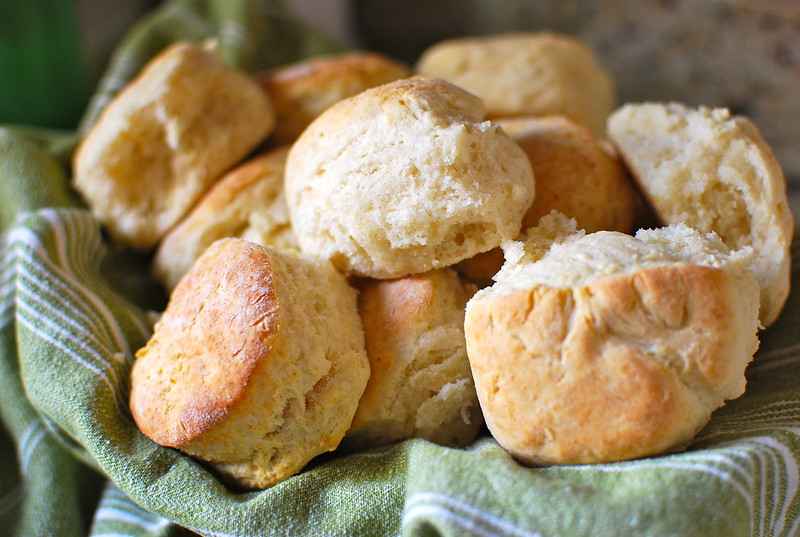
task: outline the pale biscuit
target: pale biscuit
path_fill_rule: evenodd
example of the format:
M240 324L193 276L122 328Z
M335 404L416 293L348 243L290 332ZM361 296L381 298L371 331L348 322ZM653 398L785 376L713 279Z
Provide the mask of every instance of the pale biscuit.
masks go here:
M529 231L529 244L507 243L507 261L492 287L479 291L467 304L465 326L469 358L486 424L499 443L521 461L538 464L607 462L648 456L683 446L708 422L711 412L745 391L744 369L758 347L758 286L748 268L752 249L731 252L715 234L704 235L683 225L636 233L636 238L615 232L573 233L574 224L542 235L536 227Z
M170 231L161 243L154 260L154 275L168 289L172 289L207 247L218 239L229 237L239 237L264 246L269 246L282 251L297 252L299 248L293 235L283 192L283 177L288 147L273 150L244 163L227 174L203 197L182 222Z
M363 324L371 374L348 435L347 443L355 447L369 447L412 438L423 438L440 444L462 446L474 440L482 423L477 397L467 359L464 332L464 306L474 291L472 286L462 284L455 272L448 268L395 280L366 280L359 285L359 310Z
M528 156L536 177L536 198L523 219L522 230L536 225L542 217L555 210L576 220L578 228L590 232L606 230L627 233L632 231L638 208L638 197L621 163L608 143L595 138L588 129L560 116L518 118L496 121L498 125L508 132ZM498 249L461 262L458 266L459 271L473 281L487 282L500 268L504 258Z
M280 67L258 75L257 79L270 97L276 113L276 126L273 138L277 144L288 144L296 140L309 124L324 111L337 102L357 94L367 89L410 76L410 69L377 53L356 52L338 55L314 58L294 64Z
M286 167L286 197L295 234L303 251L331 260L340 270L374 278L394 278L448 266L483 251L489 250L518 234L521 220L534 198L534 181L530 165L522 150L499 128L483 119L481 100L443 81L412 78L373 88L333 106L313 122L291 149Z
M755 253L752 268L761 287L761 322L766 327L776 320L788 296L790 285L790 247L794 230L793 218L787 202L785 178L779 165L757 128L744 117L731 117L726 109L688 108L679 104L626 104L609 119L609 133L662 222L667 224L682 223L704 232L713 230L732 248L752 246Z
M96 218L104 224L117 241L141 249L152 248L219 177L269 134L274 124L274 116L268 98L254 81L225 65L214 53L194 45L182 43L171 46L150 62L138 77L125 88L108 106L80 146L74 158L74 185L86 200Z
M130 408L139 429L158 444L176 448L210 463L224 476L245 487L265 488L298 472L312 457L335 449L349 427L370 373L355 294L342 276L326 263L283 254L237 238L217 240L201 257L176 288L148 344L137 352L131 376Z
M599 63L590 49L570 36L547 33L518 33L443 41L433 46L423 54L417 65L417 71L422 75L443 78L473 93L484 100L489 118L527 115L563 115L587 127L597 136L603 136L607 117L615 106L614 86L610 75Z

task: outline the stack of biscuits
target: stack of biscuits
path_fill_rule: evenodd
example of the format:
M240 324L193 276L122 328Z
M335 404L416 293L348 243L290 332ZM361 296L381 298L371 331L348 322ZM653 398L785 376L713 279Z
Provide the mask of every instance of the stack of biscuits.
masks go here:
M789 292L789 247L794 229L781 169L755 125L724 110L655 103L615 106L614 83L590 49L566 35L533 33L445 41L425 51L414 70L375 53L357 53L317 58L249 76L225 65L209 45L181 43L162 51L110 104L74 155L74 184L116 243L153 253L153 274L172 294L148 344L137 352L131 375L130 410L140 430L152 440L207 462L225 481L247 489L269 487L300 471L312 458L331 450L360 450L417 437L455 448L471 444L484 426L520 462L530 464L595 463L643 457L685 447L719 407L745 391L744 371L758 347L757 331L776 321Z

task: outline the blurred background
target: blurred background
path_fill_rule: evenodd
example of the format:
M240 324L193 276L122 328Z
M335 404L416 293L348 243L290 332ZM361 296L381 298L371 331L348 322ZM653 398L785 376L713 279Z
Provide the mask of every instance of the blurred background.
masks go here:
M291 14L324 31L348 47L377 50L413 64L422 50L436 41L451 37L515 31L553 30L577 35L591 45L616 77L619 101L670 100L726 107L752 117L768 138L796 189L800 189L800 33L800 0L314 0L264 0L265 9ZM0 8L0 122L73 129L116 43L135 20L161 3L155 0L2 0Z

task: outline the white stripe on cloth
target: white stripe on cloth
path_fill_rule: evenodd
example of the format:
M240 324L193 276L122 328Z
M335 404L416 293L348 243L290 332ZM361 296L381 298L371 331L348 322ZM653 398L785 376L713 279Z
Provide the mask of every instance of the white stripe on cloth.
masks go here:
M106 251L105 247L101 239L96 220L85 213L74 211L66 211L60 215L66 223L67 228L72 239L69 243L71 247L69 255L75 273L81 275L84 280L91 280L91 275L87 269L94 266L97 271L97 266L104 256Z
M109 482L103 494L103 502L107 499L115 497L129 501L131 501L128 496L114 485L113 482Z
M135 513L118 508L106 507L101 507L95 513L94 517L95 521L120 522L131 525L136 526L149 532L158 532L170 525L170 521L159 517L156 519L143 517Z
M799 474L797 464L790 450L783 444L771 437L764 436L755 438L746 438L728 442L720 446L715 446L715 450L724 450L728 456L749 459L751 463L757 460L758 478L758 487L750 480L750 486L757 495L758 503L754 506L751 521L759 526L758 535L777 535L784 529L788 511L797 495ZM767 483L772 483L772 503L767 502ZM784 484L783 496L780 493L780 481ZM708 459L711 454L698 454ZM750 471L755 474L755 467ZM772 478L768 475L771 469ZM758 512L758 520L754 520Z
M29 467L36 449L40 444L42 440L46 437L47 433L46 429L41 429L32 437L21 458L20 468L23 475L27 475Z
M798 494L798 484L800 480L800 472L795 458L790 449L784 444L772 437L766 436L744 439L744 443L756 445L756 449L762 449L771 453L774 462L772 466L776 477L773 481L777 480L777 476L781 476L784 483L783 495L780 499L780 509L773 517L769 535L779 535L784 529L789 510ZM774 482L773 493L773 508L778 507L778 485ZM778 461L782 462L783 470L778 467ZM766 480L767 475L763 474L761 479Z
M800 534L800 516L796 516L792 523L790 528L786 535L791 537L795 537Z
M695 442L704 442L712 438L728 435L740 435L742 439L745 439L747 434L754 433L786 432L797 435L798 423L797 419L778 416L771 416L767 415L760 418L757 415L745 420L727 420L723 422L715 423L714 427L705 432L696 438Z
M715 467L698 463L691 463L668 460L664 461L658 460L648 460L631 463L604 464L594 465L570 466L559 467L560 470L571 471L593 471L607 473L621 473L636 470L650 470L655 471L663 468L704 473L714 477L725 483L730 484L735 491L740 495L751 510L755 501L751 494L728 472Z
M7 300L12 297L15 287L14 279L13 278L8 281L3 283L0 287L0 299ZM16 275L16 267L15 267L14 275Z
M42 325L46 329L48 334L51 334L60 340L71 343L77 348L75 355L80 351L90 358L103 369L113 382L115 386L119 386L119 377L111 362L105 358L101 353L94 349L65 329L24 302L17 303L17 318L21 317L20 314L24 313L31 318Z
M800 400L780 400L772 403L763 405L753 409L747 410L738 410L735 414L726 416L715 416L715 422L758 420L765 416L772 415L790 417L795 415L800 419Z
M696 442L705 442L707 439L725 435L729 435L770 432L779 431L786 431L796 429L798 425L797 421L793 419L789 420L778 417L771 418L766 417L755 425L754 421L750 420L739 422L734 422L730 421L722 424L718 424L713 430L710 430L701 437L696 438Z
M109 334L101 329L99 317L69 288L61 281L50 277L48 269L37 262L30 254L26 254L30 259L23 259L24 263L20 263L18 269L19 280L24 279L35 285L45 293L49 293L52 297L58 297L60 302L66 305L74 315L87 325L92 332L98 334L104 342L104 346L111 347L112 343Z
M74 295L80 294L91 303L92 308L86 308L87 312L98 314L101 324L108 335L110 329L111 337L115 340L117 350L124 352L126 356L130 356L130 351L119 327L110 311L96 295L76 280L74 276L61 267L54 264L50 259L47 252L38 236L30 230L25 228L15 228L9 232L9 240L13 243L18 243L33 249L49 271L55 274L51 281L59 283L69 292ZM23 248L20 252L24 257L27 253L27 260L33 264L39 264L37 259ZM82 305L82 301L75 296L77 302ZM75 289L74 293L69 286ZM60 277L63 282L59 282Z
M66 253L66 249L67 239L62 220L54 209L42 209L39 213L43 218L49 222L53 231L56 242L56 248L58 253L61 266L69 277L69 283L78 288L97 310L101 313L111 330L118 350L128 356L132 355L126 339L112 313L103 302L95 293L78 281L70 265L70 261Z
M21 278L18 288L22 297L36 304L45 312L57 320L67 325L72 329L68 333L73 333L92 344L91 350L92 354L101 356L101 361L106 362L105 356L110 356L118 363L122 363L124 359L119 352L114 352L96 338L93 332L83 326L74 320L73 316L74 310L54 296L49 296L44 293L40 295L23 283ZM45 295L45 299L39 297ZM66 310L70 315L65 314Z
M704 473L716 478L720 481L731 486L745 502L750 514L751 534L752 532L752 525L755 521L756 503L754 492L750 492L727 472L712 466L695 463L677 462L669 460L650 460L611 464L574 466L564 466L559 469L582 471L596 471L610 473L633 471L650 470L656 471L663 468ZM747 480L752 483L752 478Z
M414 506L409 509L403 514L402 525L408 525L413 521L420 518L429 518L434 520L439 519L447 521L472 535L480 537L496 537L503 534L499 533L495 530L481 526L480 523L468 517L456 513L438 505L428 504ZM542 537L538 534L532 534L538 537Z
M51 436L62 444L67 446L76 444L77 442L70 436L57 424L51 419L43 415L40 418L43 424Z
M738 446L734 447L725 448L726 456L730 458L744 459L742 463L733 463L738 465L738 467L745 468L745 463L748 470L747 486L752 492L754 502L750 505L749 520L751 534L756 523L756 512L760 513L763 520L763 504L756 504L756 492L757 488L756 479L756 474L758 474L758 479L761 479L761 474L758 470L764 466L758 454L750 450Z
M105 507L121 509L138 517L150 520L153 524L166 519L154 513L148 512L140 507L127 496L111 484L109 484L103 494L100 504L101 507Z
M90 266L92 260L91 253L105 250L98 228L96 220L84 213L75 211L70 211L60 215L68 224L68 229L73 229L75 234L80 237L80 241L74 239L70 242L75 246L69 258L74 260L73 266L76 274L82 275L84 280L88 280L92 277L85 269ZM139 315L128 308L124 308L123 311L134 326L139 331L142 338L148 340L152 334L150 328Z
M766 463L764 455L761 451L753 451L754 456L758 462L758 480L759 486L755 492L757 501L756 508L758 515L758 525L759 531L757 535L764 536L767 525L767 510L769 506L766 501L766 494L767 474ZM752 525L751 530L752 533Z
M16 251L20 258L33 268L41 273L40 277L51 283L67 296L75 303L76 307L82 311L84 316L91 317L90 323L93 330L99 333L109 341L109 345L111 345L111 335L109 330L105 326L97 311L89 307L78 294L77 292L67 285L61 279L50 276L61 271L46 257L41 257L42 261L33 256L30 251L25 249L23 243L23 247L18 247Z
M406 502L406 511L420 503L426 505L439 504L455 511L459 511L464 515L480 521L485 525L492 526L503 531L507 535L512 535L520 537L541 537L538 533L528 531L518 527L507 521L489 512L480 509L462 500L446 495L440 493L426 492L420 492L412 495Z
M136 505L126 494L111 483L109 483L104 492L101 504L105 504L107 502L114 502L114 503L123 501L128 502L130 506L128 510L133 509L141 510L142 513L146 512ZM205 536L216 537L249 537L244 534L231 534L194 527L188 526L184 526L192 531ZM166 523L170 523L167 519L163 519Z
M184 526L188 529L194 532L202 535L206 537L249 537L248 535L242 534L229 534L221 532L201 529L196 527Z
M0 288L4 288L12 283L13 280L16 273L16 265L14 256L8 255L3 262L4 267L0 276ZM13 288L13 285L10 286Z
M754 486L754 465L751 459L747 459L747 466L731 459L734 458L733 454L715 453L701 453L686 462L699 463L706 461L710 461L725 465L725 469L730 471L742 480L744 485L752 489Z
M28 426L20 438L18 445L18 457L22 474L27 476L27 470L37 447L47 434L46 430L38 420L33 420Z
M45 342L61 351L79 365L97 375L109 389L116 403L118 408L123 415L122 408L116 386L110 380L105 372L85 360L79 355L45 332L41 331L33 322L27 319L18 312L16 319L18 323L26 328L39 338Z
M101 506L105 506L115 508L121 508L128 511L144 513L149 513L136 506L131 500L126 498L112 497L105 497L100 503Z
M711 438L733 434L745 435L749 433L776 433L780 432L789 433L796 435L800 434L800 428L797 423L792 423L785 426L778 426L778 424L772 423L767 425L755 425L751 427L743 428L735 425L731 428L721 427L704 434L695 438L696 442L700 441L704 442ZM746 440L746 437L739 439ZM731 440L734 442L738 440Z
M30 439L30 438L41 425L38 420L33 419L26 428L19 440L18 447L19 451L18 453L20 457L21 457L26 445Z
M4 329L13 319L14 300L13 299L15 287L14 276L16 273L16 265L11 265L3 275L3 280L0 284L0 330Z

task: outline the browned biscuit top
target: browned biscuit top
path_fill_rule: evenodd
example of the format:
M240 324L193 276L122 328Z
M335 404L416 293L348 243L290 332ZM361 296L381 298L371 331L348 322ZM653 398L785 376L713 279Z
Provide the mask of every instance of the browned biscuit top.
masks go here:
M167 308L157 325L154 337L138 353L132 374L131 411L140 429L157 443L173 447L185 445L222 420L241 399L259 361L268 358L272 339L277 331L279 306L272 280L273 276L268 251L244 241L226 239L213 244L175 289Z
M277 119L275 138L278 143L291 143L321 113L336 102L355 95L367 89L410 76L409 68L380 54L363 52L313 58L299 63L281 67L260 74L256 77L275 105Z

